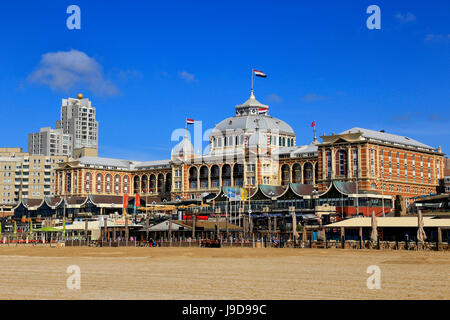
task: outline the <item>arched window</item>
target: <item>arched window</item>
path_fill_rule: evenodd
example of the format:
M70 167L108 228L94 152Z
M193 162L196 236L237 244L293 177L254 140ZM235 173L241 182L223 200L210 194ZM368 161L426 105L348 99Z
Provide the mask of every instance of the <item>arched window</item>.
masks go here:
M220 170L218 166L217 165L213 165L211 168L211 183L213 188L216 188L220 186Z
M196 167L191 167L189 170L189 188L192 189L196 189L198 188L197 183L197 179L198 171Z
M231 186L231 177L232 173L231 170L231 166L228 164L224 164L222 167L222 185L225 186Z
M121 176L117 175L115 176L114 189L114 190L116 194L119 194L120 186L120 177Z
M244 168L243 164L235 164L233 168L233 174L234 186L243 187L244 183Z
M150 192L152 193L156 192L156 176L153 174L151 174L150 179Z
M129 178L126 174L126 176L124 176L123 181L123 190L124 194L128 194L129 193L128 188L129 182Z
M112 175L108 174L106 176L106 192L109 193L111 192L111 176Z
M161 172L160 174L158 174L157 188L157 192L160 193L162 193L164 190L164 176Z
M208 188L209 174L208 167L206 166L202 166L200 169L200 185L202 189L206 189Z
M89 172L87 172L85 176L85 189L86 193L90 193L91 189L91 173Z
M302 171L301 173L301 168L300 164L296 163L295 163L292 168L292 174L293 182L296 183L301 183L301 177Z
M165 184L165 192L169 192L171 191L172 183L172 175L171 173L167 173L166 175Z
M97 185L97 192L100 193L102 192L102 174L98 173L97 176L96 187Z
M290 166L287 164L283 164L281 168L281 183L282 185L286 185L290 183L290 175L291 177Z

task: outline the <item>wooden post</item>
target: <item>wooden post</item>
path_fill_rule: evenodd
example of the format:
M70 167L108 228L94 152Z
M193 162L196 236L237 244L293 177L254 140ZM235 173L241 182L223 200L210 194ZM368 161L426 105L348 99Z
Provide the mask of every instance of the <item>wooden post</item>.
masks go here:
M126 209L122 209L124 210L125 228L125 233L126 243L128 243L129 236L128 221Z
M88 235L88 220L86 217L85 222L85 233L86 243L87 245Z
M360 249L362 249L362 240L363 242L362 235L363 235L362 231L362 227L359 227L359 235L360 245Z
M104 239L107 240L107 219L108 218L104 217Z
M192 239L195 239L195 232L196 216L196 212L194 212L192 218Z
M149 237L149 216L147 211L146 216L146 237L145 241L148 241Z
M343 227L341 227L341 239L342 249L344 249L345 245L345 228Z
M437 239L437 248L435 249L439 250L439 246L441 245L442 241L442 231L441 227L438 227L437 232L438 230Z
M277 218L275 215L274 220L274 226L273 230L275 234L276 239L278 239L277 228Z
M169 238L170 236L169 243L170 248L172 245L172 213L170 210L169 215Z

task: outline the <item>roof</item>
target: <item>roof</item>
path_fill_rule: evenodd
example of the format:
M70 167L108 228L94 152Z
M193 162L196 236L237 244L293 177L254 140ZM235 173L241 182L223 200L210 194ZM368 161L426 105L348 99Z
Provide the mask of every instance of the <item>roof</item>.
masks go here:
M123 160L111 158L93 157L89 156L85 156L80 158L79 157L80 164L89 165L109 166L114 167L121 168L130 169L131 165L134 161L127 160Z
M341 193L348 195L357 193L357 187L356 182L350 182L338 181L334 180L333 183L338 191Z
M229 130L235 130L239 129L244 130L251 129L255 130L257 128L268 131L274 131L279 130L279 133L292 135L296 135L295 134L291 126L285 122L281 120L264 114L258 115L248 114L250 115L238 115L231 117L227 118L216 125L211 134L219 133L223 133Z
M287 187L282 186L264 185L260 185L258 186L261 191L266 197L271 198L277 197L281 195L285 192L286 188Z
M290 183L289 186L293 192L299 196L308 196L312 195L312 191L314 190L314 186L311 184L292 183Z
M418 227L418 217L377 217L377 227ZM371 227L371 217L354 217L356 218L346 219L333 224L325 225L326 228L351 227ZM431 217L423 217L424 227L450 227L450 219L438 219Z
M53 207L53 208L56 207L61 204L61 203L63 199L60 197L46 197L45 200L48 206Z
M114 167L114 168L130 170L151 168L154 167L169 166L170 160L165 160L143 161L126 160L110 158L95 157L85 156L78 159L79 163L83 165L89 165L107 167Z
M277 150L276 149L273 153L282 155L283 154L289 154L289 158L290 157L309 156L309 154L316 153L318 152L318 148L317 143L314 142L309 145L298 146L290 147L282 147Z
M380 140L378 141L388 142L401 145L410 146L426 149L432 150L436 149L408 137L384 132L367 129L356 127L353 128L345 131L339 134L357 133L361 132L363 137L367 139Z
M44 199L29 199L23 198L25 199L22 199L23 204L28 208L26 209L35 209L39 207L43 204Z
M66 204L69 206L80 206L84 204L87 201L88 197L74 196L69 197L65 198Z
M118 208L122 208L123 204L123 197L121 196L107 195L89 195L89 197L93 204L94 204L100 207L102 206Z
M134 167L137 169L144 169L148 168L166 166L170 166L170 160L168 159L166 160L158 160L150 161L138 162Z
M194 148L191 142L188 138L186 134L181 141L172 149L172 153L173 155L184 154L189 154L193 155L194 153Z
M65 230L85 230L85 221L76 221L71 224L65 226ZM88 221L88 230L95 230L100 228L100 221L98 220L94 221ZM63 226L57 226L56 229L62 230L63 228Z

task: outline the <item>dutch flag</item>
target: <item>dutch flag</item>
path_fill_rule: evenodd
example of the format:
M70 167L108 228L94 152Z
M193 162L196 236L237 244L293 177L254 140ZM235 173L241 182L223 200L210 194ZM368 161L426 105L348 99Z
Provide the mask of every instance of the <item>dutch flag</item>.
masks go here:
M187 117L186 122L186 124L189 125L190 124L194 124L195 120L193 119L188 119Z
M267 76L264 72L253 69L253 71L255 75L255 76L262 77L266 78Z
M268 112L268 108L266 107L262 108L259 108L258 110L258 114L266 114Z

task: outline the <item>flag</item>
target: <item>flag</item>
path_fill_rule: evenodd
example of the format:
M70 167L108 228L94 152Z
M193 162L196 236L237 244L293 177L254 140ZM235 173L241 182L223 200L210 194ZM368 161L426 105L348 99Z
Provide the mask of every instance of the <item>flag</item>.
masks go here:
M316 121L313 121L311 125L311 127L315 127L316 125Z
M141 206L140 200L140 196L141 195L137 194L135 196L135 207L137 208Z
M124 210L126 208L128 208L128 200L129 202L128 196L126 193L123 197L123 206Z
M248 197L248 193L247 190L246 190L242 188L240 188L240 190L241 200L245 201Z
M192 124L194 124L195 120L193 119L186 119L186 123L187 125Z
M255 76L264 77L264 78L268 76L264 73L264 72L253 69Z
M266 114L268 111L268 107L263 107L265 108L259 108L258 111L259 114Z

